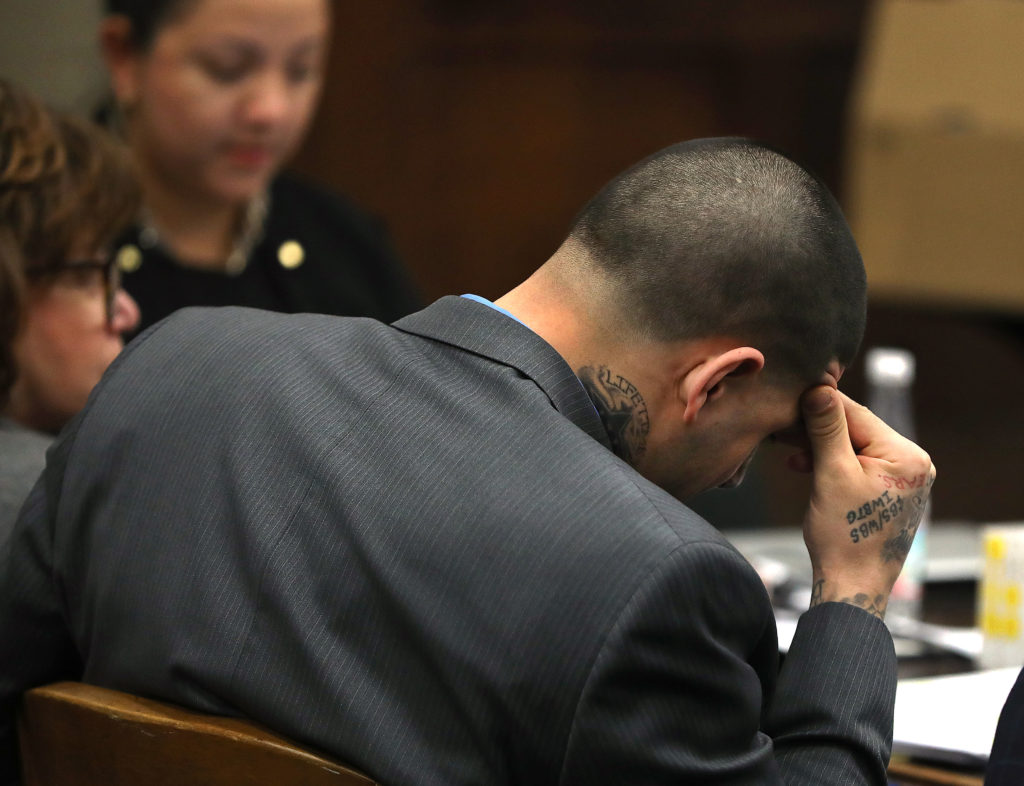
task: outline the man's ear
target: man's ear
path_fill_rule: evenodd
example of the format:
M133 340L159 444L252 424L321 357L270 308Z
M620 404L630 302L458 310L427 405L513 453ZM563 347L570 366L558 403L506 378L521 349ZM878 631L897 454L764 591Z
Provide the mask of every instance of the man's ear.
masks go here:
M729 379L758 373L763 369L765 362L763 353L753 347L743 346L709 356L703 361L689 370L679 379L678 396L685 406L683 421L689 425L695 421L699 412L708 402L716 399L724 393Z
M111 15L102 20L99 30L100 49L109 73L116 100L122 106L128 106L136 102L138 95L138 67L140 56L134 37L132 24L129 18L123 15Z

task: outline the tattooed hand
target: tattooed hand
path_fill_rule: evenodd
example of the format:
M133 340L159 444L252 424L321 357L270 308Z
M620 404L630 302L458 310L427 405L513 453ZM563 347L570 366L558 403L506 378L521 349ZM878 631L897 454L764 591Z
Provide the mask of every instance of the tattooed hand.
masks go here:
M813 484L809 508L804 523L804 537L814 569L814 584L811 605L829 601L852 603L882 618L893 585L903 565L919 525L936 473L928 455L867 410L834 388L821 385L806 392L801 402L813 460Z

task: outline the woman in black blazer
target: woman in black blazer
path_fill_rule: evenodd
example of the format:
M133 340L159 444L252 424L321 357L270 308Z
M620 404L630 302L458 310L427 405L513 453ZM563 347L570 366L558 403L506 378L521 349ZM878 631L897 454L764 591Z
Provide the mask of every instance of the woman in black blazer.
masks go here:
M185 305L244 305L285 312L316 312L374 317L389 321L419 308L420 300L389 244L381 224L338 195L280 171L303 139L319 97L330 32L330 0L109 0L100 39L110 73L120 120L138 165L145 203L138 222L121 240L119 258L126 288L139 302L144 327Z

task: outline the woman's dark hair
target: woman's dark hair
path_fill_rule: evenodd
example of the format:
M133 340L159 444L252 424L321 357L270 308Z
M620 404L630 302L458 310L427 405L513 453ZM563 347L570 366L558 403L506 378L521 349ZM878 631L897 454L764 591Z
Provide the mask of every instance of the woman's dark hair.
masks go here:
M198 0L105 0L106 14L124 16L131 22L133 42L141 49L148 49L160 27L167 21L186 10Z
M50 269L85 249L98 250L109 247L137 215L141 194L126 150L106 132L88 122L51 110L29 94L0 78L0 409L4 406L17 374L13 356L13 342L23 324L29 276L35 271Z

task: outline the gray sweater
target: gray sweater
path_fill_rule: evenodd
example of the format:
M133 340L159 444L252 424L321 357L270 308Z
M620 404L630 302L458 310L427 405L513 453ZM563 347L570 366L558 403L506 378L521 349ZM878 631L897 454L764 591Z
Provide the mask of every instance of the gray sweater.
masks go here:
M4 540L13 527L19 511L45 464L45 453L53 440L52 436L28 429L7 418L0 417L0 543Z

